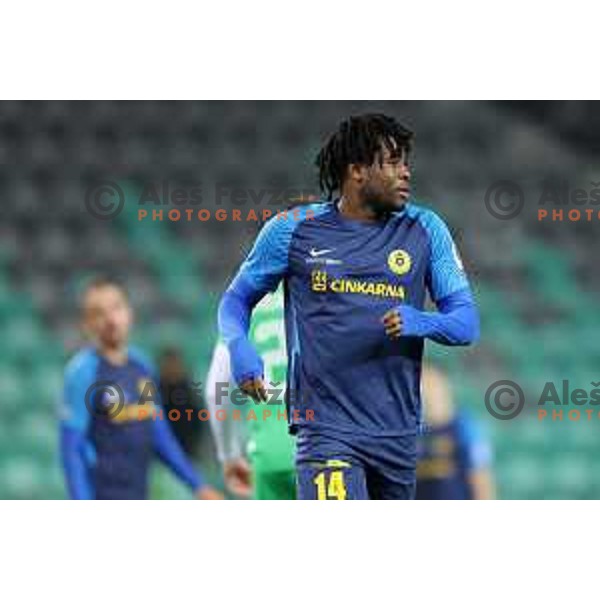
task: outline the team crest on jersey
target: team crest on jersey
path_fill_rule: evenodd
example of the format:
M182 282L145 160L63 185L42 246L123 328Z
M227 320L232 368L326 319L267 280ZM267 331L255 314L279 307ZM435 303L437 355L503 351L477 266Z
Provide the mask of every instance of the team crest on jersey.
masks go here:
M388 257L388 265L391 271L397 275L405 275L411 269L412 263L410 255L405 250L399 249L391 252Z

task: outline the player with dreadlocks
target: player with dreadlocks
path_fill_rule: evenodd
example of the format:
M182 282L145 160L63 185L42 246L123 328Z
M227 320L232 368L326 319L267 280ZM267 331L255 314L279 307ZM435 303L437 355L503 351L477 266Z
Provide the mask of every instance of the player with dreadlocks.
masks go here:
M322 191L326 192L330 200L335 191L341 191L348 165L353 164L377 164L381 168L386 157L390 166L397 166L404 171L399 179L393 177L389 182L403 195L402 205L408 196L410 176L408 166L408 159L411 148L413 134L392 118L378 114L349 119L341 124L338 132L333 135L317 156L316 163L319 170L319 181ZM362 191L367 203L376 210L383 209L387 197L368 186Z
M299 499L412 499L415 487L416 439L421 417L420 378L424 339L450 346L470 344L479 336L478 314L463 267L447 226L435 213L410 202L410 174L408 162L413 134L391 117L379 114L367 114L344 121L317 156L321 188L330 201L301 207L291 219L274 218L263 228L252 250L222 298L219 313L220 333L229 350L234 379L252 398L267 400L262 360L248 339L250 316L256 303L283 280L285 284L286 334L289 370L287 376L290 428L297 436L296 466ZM423 310L427 291L438 309L434 313Z

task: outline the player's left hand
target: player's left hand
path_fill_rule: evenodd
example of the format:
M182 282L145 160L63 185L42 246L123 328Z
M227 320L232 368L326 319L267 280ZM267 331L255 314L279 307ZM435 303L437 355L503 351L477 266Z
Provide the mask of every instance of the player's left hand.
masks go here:
M381 320L384 326L386 335L392 339L396 339L400 337L402 333L402 329L403 323L402 317L397 307L386 312Z
M221 492L214 488L208 485L206 485L196 490L195 495L196 499L203 500L223 500L224 496Z
M392 339L397 339L402 336L411 336L422 337L425 335L423 329L423 313L410 305L402 304L386 312L382 319L386 334Z

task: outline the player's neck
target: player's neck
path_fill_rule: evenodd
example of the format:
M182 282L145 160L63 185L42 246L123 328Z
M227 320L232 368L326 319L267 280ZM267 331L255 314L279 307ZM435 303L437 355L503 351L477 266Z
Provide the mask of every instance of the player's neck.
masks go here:
M110 363L116 366L126 365L128 359L127 344L123 344L118 346L106 346L98 345L98 353L103 357Z
M380 220L381 216L377 213L369 206L364 203L358 196L351 194L343 194L340 198L338 204L338 210L344 217L355 220L371 222Z

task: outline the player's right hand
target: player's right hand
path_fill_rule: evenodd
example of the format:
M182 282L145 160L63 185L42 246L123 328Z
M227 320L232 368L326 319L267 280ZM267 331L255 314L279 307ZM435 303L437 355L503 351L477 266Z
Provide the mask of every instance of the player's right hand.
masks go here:
M237 496L246 498L250 496L252 491L251 480L251 470L249 464L244 458L240 457L235 459L229 460L224 463L223 468L225 484L228 491Z
M245 381L240 384L240 388L244 393L248 395L255 400L261 402L267 402L268 397L263 378L261 377L257 377Z

